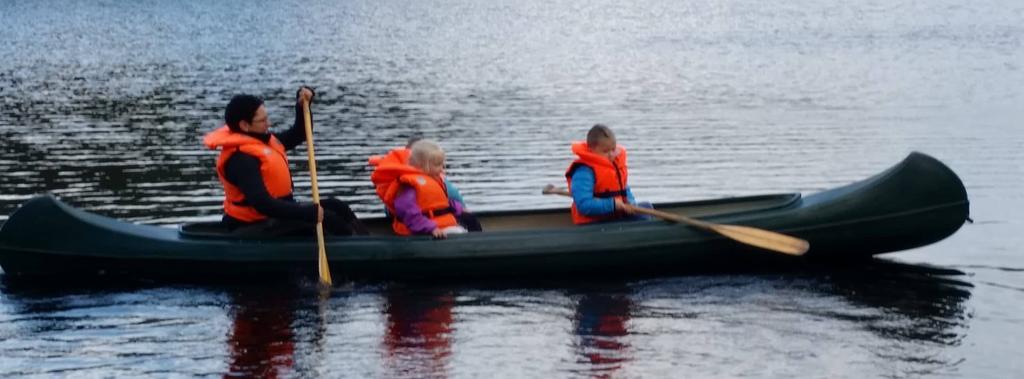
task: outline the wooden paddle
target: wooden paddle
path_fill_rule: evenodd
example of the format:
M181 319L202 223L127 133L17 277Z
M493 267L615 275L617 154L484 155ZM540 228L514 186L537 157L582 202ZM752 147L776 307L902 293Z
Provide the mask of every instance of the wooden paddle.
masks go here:
M309 101L303 98L302 103L307 147L308 162L311 180L313 201L319 208L320 202L318 187L314 150L314 146L309 105ZM322 222L318 220L316 225L316 229L318 245L318 266L320 285L328 287L332 286L332 280L326 255L323 228Z
M698 228L715 232L726 237L742 243L772 251L795 256L803 255L809 248L809 243L805 240L766 230L745 226L717 224L699 220L684 216L652 209L638 207L626 204L633 212L651 215L668 221L686 224ZM543 194L556 194L572 197L571 193L565 189L548 184L542 191Z

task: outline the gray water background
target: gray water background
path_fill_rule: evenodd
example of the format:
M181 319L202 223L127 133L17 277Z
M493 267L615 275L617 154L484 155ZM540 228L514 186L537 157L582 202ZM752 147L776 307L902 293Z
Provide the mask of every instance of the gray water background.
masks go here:
M320 302L307 286L90 286L79 282L49 290L0 284L0 377L215 376L225 375L440 377L1018 377L1023 370L1024 290L1022 163L1024 159L1024 3L1017 1L557 1L222 1L0 1L0 222L27 198L47 191L82 209L137 222L165 225L218 218L221 193L212 169L216 154L200 146L202 134L220 125L224 105L233 94L245 92L265 96L274 126L290 124L295 89L303 83L315 86L316 149L321 193L346 199L360 215L380 214L364 159L402 144L412 133L437 138L448 151L450 172L472 210L568 206L565 199L538 195L544 183L560 183L570 157L568 146L597 121L611 125L630 152L631 185L639 199L657 202L783 192L815 192L861 179L896 163L912 150L928 153L948 164L967 185L974 223L932 246L889 255L888 260L941 267L943 275L921 274L918 266L748 275L697 276L621 282L416 285L404 283L355 283ZM310 198L302 146L291 157L299 198Z

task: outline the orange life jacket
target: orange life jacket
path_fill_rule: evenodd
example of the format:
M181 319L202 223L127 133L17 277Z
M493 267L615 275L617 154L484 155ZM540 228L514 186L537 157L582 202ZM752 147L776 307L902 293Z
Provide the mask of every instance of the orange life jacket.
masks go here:
M588 166L594 171L595 179L593 196L597 198L611 198L618 197L627 202L627 195L628 171L626 161L627 156L626 149L620 145L616 147L619 152L613 161L606 157L592 152L585 142L577 142L572 144L572 151L578 157L570 166L565 173L570 191L572 190L572 176L577 168L581 166ZM578 224L583 224L614 219L622 216L618 213L599 216L586 216L579 212L575 203L571 207L573 223Z
M268 218L247 203L244 195L239 188L230 183L225 176L224 167L229 158L239 152L249 155L260 160L260 171L265 186L270 196L276 198L283 198L291 195L293 186L284 145L277 138L272 135L267 143L253 137L240 133L233 132L225 125L205 135L204 143L208 148L221 150L216 166L218 177L224 188L225 198L223 205L225 214L242 222L254 222Z
M376 170L377 167L384 165L404 165L408 163L408 159L411 153L410 149L402 147L393 149L384 155L376 155L369 157L368 162ZM374 183L379 198L383 201L385 197L387 189L391 182L385 182L380 184ZM394 211L393 207L388 206L388 212L393 215Z
M394 148L384 155L374 155L369 157L368 161L369 165L374 166L374 167L386 164L407 164L411 151L410 149L403 147L399 148Z
M415 190L417 203L424 215L436 223L439 228L459 225L451 208L444 184L415 167L405 164L380 164L371 175L371 180L378 189L378 193L383 193L381 197L390 212L394 213L394 202L397 197L402 186L408 186ZM410 235L411 231L404 225L398 217L394 217L392 226L396 234L403 235Z

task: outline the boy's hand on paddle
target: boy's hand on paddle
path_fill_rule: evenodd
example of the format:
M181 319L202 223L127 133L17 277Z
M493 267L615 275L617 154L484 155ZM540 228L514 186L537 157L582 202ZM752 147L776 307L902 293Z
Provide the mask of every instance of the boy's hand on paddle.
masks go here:
M437 239L445 239L446 235L444 231L440 228L435 228L432 232L433 237Z
M625 202L620 198L615 198L614 203L615 201L615 209L627 215L633 215L635 212L635 207L632 205Z
M561 195L568 196L572 196L571 192L564 188L558 188L551 184L547 184L542 190L542 194L548 195L549 194Z

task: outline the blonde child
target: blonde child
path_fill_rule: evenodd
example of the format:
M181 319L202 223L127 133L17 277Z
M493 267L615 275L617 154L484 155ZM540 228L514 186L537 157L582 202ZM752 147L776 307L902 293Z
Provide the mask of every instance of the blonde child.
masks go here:
M462 202L449 197L444 182L445 163L446 159L444 150L434 141L425 139L415 142L410 148L408 164L388 163L379 165L370 178L384 194L382 198L394 215L393 228L398 235L432 235L436 238L444 238L449 234L462 233L481 230L479 223L466 209Z

